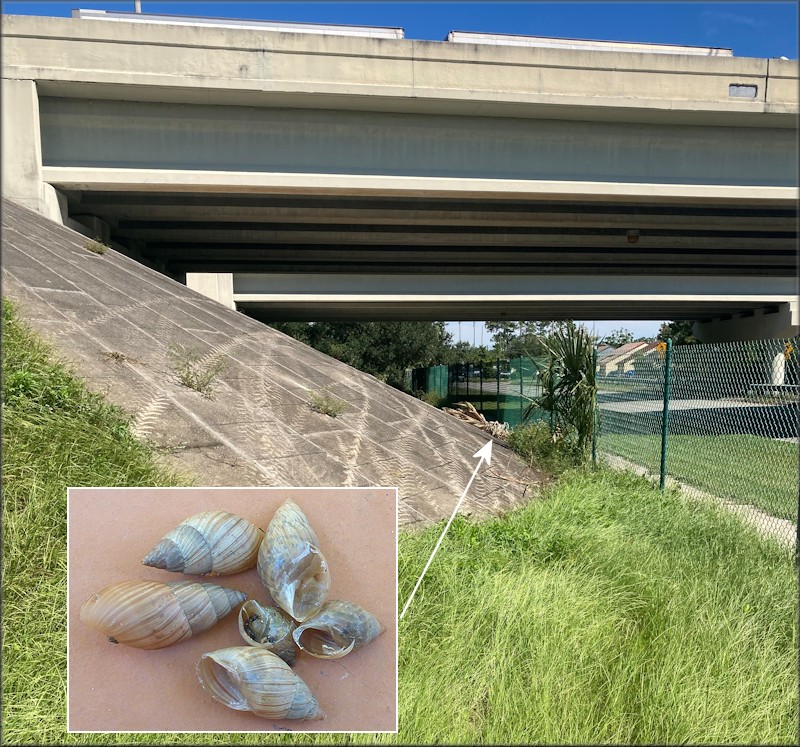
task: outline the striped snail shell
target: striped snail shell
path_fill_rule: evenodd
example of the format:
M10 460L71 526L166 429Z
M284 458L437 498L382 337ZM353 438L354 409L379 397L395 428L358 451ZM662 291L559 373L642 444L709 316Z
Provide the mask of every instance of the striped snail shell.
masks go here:
M297 627L293 633L294 641L300 649L317 658L330 659L339 658L367 644L379 636L384 630L383 626L370 612L351 602L331 600L314 616Z
M258 574L275 602L296 620L303 621L314 615L322 606L330 589L330 577L327 563L319 547L319 541L307 518L296 504L289 499L280 506L271 521L258 552Z
M251 646L265 649L274 652L290 666L295 665L297 652L293 640L292 633L296 626L295 622L282 610L276 607L263 606L254 600L248 600L241 607L238 615L239 631L244 641Z
M256 563L259 547L264 536L263 531L242 517L222 511L208 511L193 515L166 534L142 561L144 565L174 572L212 576L235 574L253 567Z
M196 667L196 672L202 686L214 699L232 709L251 712L263 718L320 720L325 717L309 687L277 655L265 649L248 647L231 647L203 654Z
M244 592L211 584L186 581L165 583L141 580L130 580L109 585L88 599L81 608L80 620L107 636L109 641L143 649L157 649L177 643L214 625L248 597Z

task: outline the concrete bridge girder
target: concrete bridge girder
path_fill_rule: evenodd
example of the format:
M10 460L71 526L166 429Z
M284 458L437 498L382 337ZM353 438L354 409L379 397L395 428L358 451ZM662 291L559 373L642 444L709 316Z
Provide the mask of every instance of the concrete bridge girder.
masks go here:
M130 254L230 306L293 314L365 315L466 318L574 317L702 319L699 335L797 333L796 287L798 62L794 61L508 47L283 33L273 31L4 16L3 95L14 103L14 117L3 111L3 193L83 232L131 246ZM748 84L752 99L732 98L730 88ZM324 288L313 275L325 269ZM628 274L624 288L613 277Z

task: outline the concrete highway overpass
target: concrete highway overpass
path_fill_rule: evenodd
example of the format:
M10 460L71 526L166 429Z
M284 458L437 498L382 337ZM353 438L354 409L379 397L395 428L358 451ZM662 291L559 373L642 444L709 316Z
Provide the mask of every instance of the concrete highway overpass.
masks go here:
M741 58L712 51L632 45L594 49L500 37L438 42L397 39L379 29L353 35L353 28L230 28L201 22L179 25L130 15L124 20L3 16L3 195L118 248L221 302L265 319L695 319L704 339L718 340L797 335L798 62L789 60Z

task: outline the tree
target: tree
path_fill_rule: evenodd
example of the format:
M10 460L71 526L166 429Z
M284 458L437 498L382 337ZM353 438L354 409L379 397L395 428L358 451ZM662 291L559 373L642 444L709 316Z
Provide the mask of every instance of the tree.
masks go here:
M517 334L519 326L519 322L512 322L485 322L486 330L492 334L495 345L495 352L498 357L507 357L508 353L508 349Z
M439 363L448 355L453 337L445 329L444 322L276 322L271 326L349 365L371 374L397 388L406 389L405 369Z
M621 328L613 331L604 337L602 341L607 344L615 348L634 341L634 336L627 328Z
M683 320L676 321L664 322L660 326L658 334L658 339L664 341L671 337L674 344L696 344L700 342L693 334L693 321Z
M497 357L485 346L474 346L466 341L461 341L450 346L443 358L436 362L442 364L465 363L478 363L492 361Z
M537 357L545 353L545 339L557 331L565 329L570 323L569 321L546 321L486 322L486 329L494 334L495 346L495 352L498 358L515 358L520 356Z

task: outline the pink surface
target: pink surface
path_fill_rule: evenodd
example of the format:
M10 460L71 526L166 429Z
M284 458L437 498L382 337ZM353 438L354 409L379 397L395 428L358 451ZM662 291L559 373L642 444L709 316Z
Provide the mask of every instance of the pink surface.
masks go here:
M68 516L68 663L68 731L395 731L397 698L396 493L394 488L342 489L318 488L204 488L170 489L70 488ZM338 660L324 661L299 653L294 671L306 682L328 717L321 721L272 720L229 709L211 698L200 686L194 668L202 653L230 646L245 645L239 635L235 610L215 626L179 644L159 650L141 650L108 642L102 634L80 622L79 613L84 601L105 586L122 580L141 579L161 581L195 580L238 589L262 603L272 603L254 568L236 575L213 577L188 576L143 566L140 561L165 533L199 510L222 510L241 515L265 530L277 507L290 496L303 510L317 534L332 575L330 598L353 601L376 615L387 629L376 641Z

